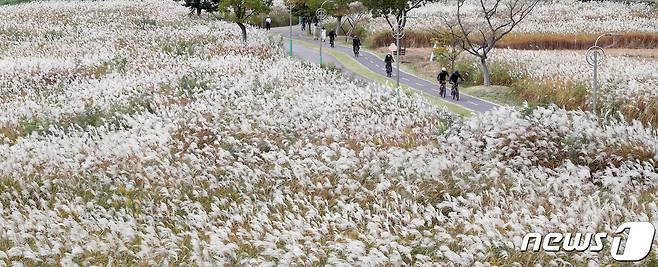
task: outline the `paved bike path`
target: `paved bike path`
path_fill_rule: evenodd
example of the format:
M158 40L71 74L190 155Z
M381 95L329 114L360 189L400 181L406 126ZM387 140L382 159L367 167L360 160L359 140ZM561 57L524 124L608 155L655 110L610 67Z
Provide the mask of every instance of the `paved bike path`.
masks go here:
M455 104L479 113L487 112L500 107L499 105L488 101L473 97L467 94L460 93L460 101L452 100L448 91L447 96L444 100ZM440 99L438 82L431 82L411 74L405 72L400 70L400 82L415 89L423 91ZM369 52L361 50L358 57L354 57L355 60L370 70L386 78L385 64L383 59ZM319 46L320 42L306 37L304 32L299 31L299 29L293 29L293 39L307 42ZM348 47L336 44L335 48L329 48L328 41L323 44L323 49L332 49L353 56L352 47ZM304 51L304 53L297 53L297 55L311 61L317 61L319 57L319 50L316 50L315 53L309 53L309 51ZM288 27L275 29L285 37L289 37ZM396 79L397 73L395 67L392 79ZM327 53L323 53L323 59L330 58ZM300 46L293 48L296 53ZM331 62L336 61L332 57Z

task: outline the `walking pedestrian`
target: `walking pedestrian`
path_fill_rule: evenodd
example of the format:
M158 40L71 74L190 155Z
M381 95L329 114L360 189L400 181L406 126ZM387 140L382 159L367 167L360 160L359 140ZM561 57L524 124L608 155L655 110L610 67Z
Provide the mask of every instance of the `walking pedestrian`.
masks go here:
M272 22L271 16L270 18L269 14L265 20L265 26L267 31L270 31Z
M321 41L324 42L326 41L327 33L325 27L322 27L321 32Z
M337 35L335 30L333 30L329 32L329 35L330 45L332 48L335 47L335 39Z

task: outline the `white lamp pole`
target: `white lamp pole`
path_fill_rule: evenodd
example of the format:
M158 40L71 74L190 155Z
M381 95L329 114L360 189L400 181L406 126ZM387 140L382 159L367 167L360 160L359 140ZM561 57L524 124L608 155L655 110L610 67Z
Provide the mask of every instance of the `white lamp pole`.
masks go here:
M592 94L592 107L594 112L598 113L597 105L598 83L598 67L602 64L605 59L606 55L604 49L598 45L599 40L603 37L616 37L623 36L622 34L612 33L607 33L599 36L596 40L593 46L588 49L586 56L587 61L593 68Z
M292 37L293 39L292 20L292 12L293 6L294 6L292 1L291 0L288 4L289 10L289 32L290 36L289 43L289 47L290 57L293 57L293 44Z
M325 0L321 5L316 11L316 16L318 20L318 26L321 29L316 29L316 34L318 30L322 31L321 30L322 24L322 21L326 18L327 14L327 10L322 7L328 2L333 2L333 0ZM322 32L320 32L319 36L320 36L320 64L321 66L323 63L323 56L322 52L323 40Z

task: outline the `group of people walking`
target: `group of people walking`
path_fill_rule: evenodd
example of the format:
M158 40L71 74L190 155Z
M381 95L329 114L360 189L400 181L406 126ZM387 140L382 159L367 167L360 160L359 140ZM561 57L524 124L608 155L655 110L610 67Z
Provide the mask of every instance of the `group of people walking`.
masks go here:
M322 27L320 33L320 37L319 37L322 42L326 42L327 37L329 38L329 42L331 47L335 47L335 39L337 36L336 31L334 30L332 30L327 34L325 27Z

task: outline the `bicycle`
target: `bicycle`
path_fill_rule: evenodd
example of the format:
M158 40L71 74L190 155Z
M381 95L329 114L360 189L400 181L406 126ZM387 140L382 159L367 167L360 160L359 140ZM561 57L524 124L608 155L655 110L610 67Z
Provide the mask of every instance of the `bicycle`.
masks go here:
M355 57L359 57L359 53L360 47L358 46L354 46L353 49L355 56Z
M459 96L458 83L453 83L451 82L452 85L451 94L453 100L459 101Z
M387 64L386 67L387 78L388 76L389 78L392 77L392 66L391 64Z
M444 98L446 97L446 83L447 82L443 81L441 82L440 83L440 88L439 92L441 97Z

